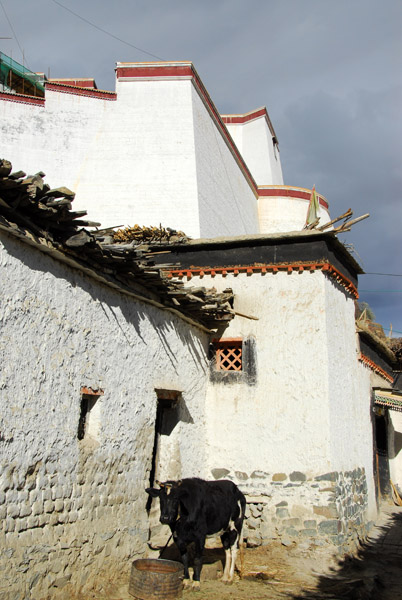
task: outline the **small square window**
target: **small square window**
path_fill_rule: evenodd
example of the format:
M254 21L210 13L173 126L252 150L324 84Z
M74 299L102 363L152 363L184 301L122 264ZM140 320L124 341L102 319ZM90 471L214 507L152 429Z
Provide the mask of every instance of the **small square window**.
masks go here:
M251 386L257 384L257 358L256 345L254 337L250 336L245 338L240 338L212 339L209 350L210 368L210 380L215 384L226 384L239 383Z
M220 371L242 371L242 339L228 339L224 340L214 341L214 345L216 358L216 369Z

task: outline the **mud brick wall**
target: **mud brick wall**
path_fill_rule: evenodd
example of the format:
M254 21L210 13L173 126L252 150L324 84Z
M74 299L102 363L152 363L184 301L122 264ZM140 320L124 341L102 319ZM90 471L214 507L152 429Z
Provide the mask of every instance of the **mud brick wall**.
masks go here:
M265 545L278 538L285 546L296 542L316 545L333 544L342 552L347 552L355 546L359 539L363 539L373 524L366 519L367 497L367 483L364 469L358 468L352 471L342 472L331 472L312 477L300 472L268 474L259 471L253 475L258 477L260 492L255 489L253 494L250 489L253 484L241 485L247 499L247 507L244 536L249 546Z

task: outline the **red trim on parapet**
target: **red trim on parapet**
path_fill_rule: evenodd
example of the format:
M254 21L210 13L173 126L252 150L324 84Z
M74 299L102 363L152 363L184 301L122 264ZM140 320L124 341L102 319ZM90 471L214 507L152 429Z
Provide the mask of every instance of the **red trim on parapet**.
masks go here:
M392 376L391 376L383 369L368 357L361 353L358 359L361 362L366 366L375 372L383 377L391 383L393 383L394 379Z
M359 297L358 291L355 285L337 269L329 263L285 263L272 265L272 264L246 266L242 265L226 267L208 267L188 268L167 270L167 274L168 278L181 278L186 277L190 280L194 276L203 277L207 275L214 277L218 275L226 276L231 273L236 276L242 273L249 275L259 273L263 275L267 273L287 272L288 273L321 270L340 285L356 299Z
M287 186L263 186L258 188L258 193L260 197L287 197L309 201L310 201L312 191L300 188L294 188ZM319 200L319 204L328 210L329 206L328 202L323 196L317 193L317 196Z
M82 87L77 87L77 86L51 82L45 82L45 91L47 90L56 91L62 93L77 95L87 97L107 100L112 101L117 99L117 93L103 90L93 89Z
M70 78L52 79L54 78L46 80L49 83L56 83L78 87L88 88L93 89L97 89L97 86L93 78Z
M273 126L268 114L266 107L262 107L244 114L221 115L222 119L225 124L243 124L250 121L261 117L265 117L267 123L271 133L274 139L276 144L278 144L277 137Z
M41 106L45 106L45 99L33 96L29 96L20 94L3 92L0 92L0 100L4 100L14 102L34 105Z
M213 102L192 63L183 64L181 63L175 65L170 63L165 64L161 63L138 63L140 66L133 66L133 63L126 63L127 66L121 66L125 63L118 63L116 70L117 78L122 80L127 79L141 79L186 78L191 79L193 82L213 117L217 125L228 144L232 153L242 169L255 195L259 195L257 185L250 172L245 162L233 140Z
M267 111L265 107L243 114L221 115L222 119L225 124L241 124L257 118L263 116L267 116Z
M225 124L243 124L250 121L264 116L269 128L275 143L278 144L277 137L273 126L267 111L266 107L262 107L244 114L221 115L222 119Z
M177 65L156 63L139 63L144 66L133 66L130 62L125 66L116 66L116 75L118 79L132 78L173 77L193 77L195 70L191 62L186 65L180 64Z

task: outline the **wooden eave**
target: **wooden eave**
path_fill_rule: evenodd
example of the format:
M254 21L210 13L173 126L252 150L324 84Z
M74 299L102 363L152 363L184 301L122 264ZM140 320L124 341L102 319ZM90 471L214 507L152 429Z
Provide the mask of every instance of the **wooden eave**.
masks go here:
M101 224L85 221L86 211L75 212L70 209L75 194L66 188L51 189L43 181L43 172L27 178L24 172L11 173L11 163L0 159L0 229L28 244L75 268L121 292L169 311L208 332L234 317L232 290L219 293L214 289L187 287L181 282L168 281L160 265L155 263L154 256L147 244L121 244L113 242L113 236L105 236L96 229L90 230L86 227L97 227ZM171 268L175 264L167 263Z

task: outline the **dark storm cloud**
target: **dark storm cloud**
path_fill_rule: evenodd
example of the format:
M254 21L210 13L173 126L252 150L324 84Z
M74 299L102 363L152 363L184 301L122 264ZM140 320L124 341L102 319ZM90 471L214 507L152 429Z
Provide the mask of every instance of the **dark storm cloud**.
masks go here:
M402 129L398 112L402 102L402 88L390 88L386 91L361 91L352 93L345 98L337 98L321 92L299 99L288 107L280 124L282 153L290 157L284 167L285 179L288 183L310 188L314 185L328 198L332 216L340 215L351 206L356 216L370 212L370 219L354 226L352 232L343 237L345 241L353 244L359 261L367 272L402 273L401 259L402 253L402 205L401 201L402 173L400 168ZM397 290L402 290L402 278L366 275L360 278L361 297L372 306L377 318L387 326L392 321L395 329L402 332L401 308L402 296ZM383 294L375 294L373 290L384 290Z
M402 273L401 254L402 205L401 200L401 134L402 2L398 0L249 0L117 0L112 3L96 0L60 0L66 7L125 41L166 60L192 60L219 110L223 113L245 112L266 104L279 139L285 183L309 188L314 184L327 197L333 218L351 206L356 216L370 211L371 218L357 225L343 239L353 244L365 270L386 273ZM116 61L146 61L154 58L99 31L50 0L37 0L33 2L2 0L30 68L56 77L94 76L100 88L114 89L114 65ZM402 295L394 292L402 287L402 278L365 275L361 279L362 298L370 303L378 319L387 327L390 321L396 331L402 331ZM0 42L4 52L22 61L20 50L15 40ZM0 36L13 35L0 7Z

